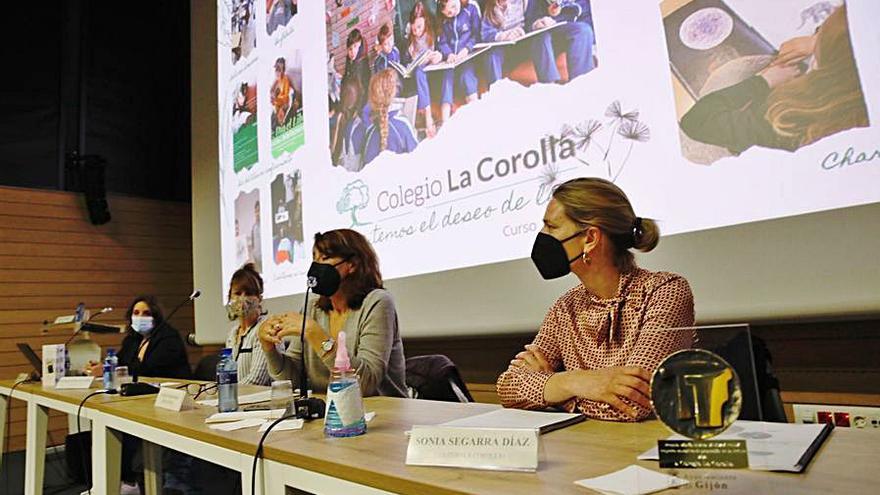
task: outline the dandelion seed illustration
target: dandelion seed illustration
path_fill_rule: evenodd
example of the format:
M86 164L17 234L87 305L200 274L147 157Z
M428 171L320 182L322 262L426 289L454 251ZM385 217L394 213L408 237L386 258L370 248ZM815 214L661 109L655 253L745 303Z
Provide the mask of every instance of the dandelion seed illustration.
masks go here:
M607 161L607 158L612 148L614 138L615 134L613 130L617 129L625 123L638 121L639 111L635 110L627 112L624 112L620 103L619 100L615 100L606 108L605 116L611 119L612 132L604 155L603 160Z
M568 124L564 124L561 129L560 135L560 139L563 139L571 137L575 134L575 128Z
M628 112L623 112L622 107L619 101L615 100L606 109L605 115L620 124L626 121L634 122L638 120L639 115L639 111L635 110Z
M636 121L627 121L621 125L617 133L623 138L631 142L626 155L612 181L615 182L620 175L628 160L635 143L646 142L650 140L650 130L648 126L642 122Z
M647 142L650 138L650 130L647 125L636 120L637 121L627 121L618 129L618 133L625 139L638 142Z
M559 166L555 162L551 162L546 165L543 169L541 173L541 187L545 188L550 187L559 179L559 172L560 174Z
M595 133L601 129L602 125L598 120L591 119L577 126L573 130L573 136L575 139L575 144L578 149L585 152L592 143Z

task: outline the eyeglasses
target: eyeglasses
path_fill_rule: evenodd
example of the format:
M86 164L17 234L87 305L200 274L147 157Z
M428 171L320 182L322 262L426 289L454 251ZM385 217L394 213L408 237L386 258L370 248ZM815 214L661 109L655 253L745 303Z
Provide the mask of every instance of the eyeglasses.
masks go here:
M185 388L188 394L192 396L194 400L198 399L202 395L210 397L217 394L217 383L205 383L201 384L197 383L190 383L176 387L179 389Z

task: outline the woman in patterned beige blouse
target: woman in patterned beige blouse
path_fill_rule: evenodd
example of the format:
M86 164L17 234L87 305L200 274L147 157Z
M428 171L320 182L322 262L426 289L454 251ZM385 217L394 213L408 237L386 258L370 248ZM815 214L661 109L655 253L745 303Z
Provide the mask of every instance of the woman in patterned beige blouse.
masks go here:
M651 415L649 382L652 373L663 358L671 353L692 346L693 333L688 331L667 331L672 328L692 326L694 320L693 297L686 279L672 273L647 271L636 266L632 249L649 252L659 243L659 229L654 221L637 217L626 195L613 183L597 178L577 178L562 184L556 189L544 215L544 227L535 242L531 257L544 279L558 278L572 271L581 283L563 294L549 310L534 341L515 357L506 371L498 378L497 389L504 407L531 409L554 407L581 412L593 418L617 421L638 421Z

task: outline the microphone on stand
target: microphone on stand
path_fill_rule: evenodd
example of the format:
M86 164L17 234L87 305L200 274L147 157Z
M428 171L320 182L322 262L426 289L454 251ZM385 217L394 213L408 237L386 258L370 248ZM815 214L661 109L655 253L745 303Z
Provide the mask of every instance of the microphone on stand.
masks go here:
M187 298L180 302L164 320L162 325L165 325L172 317L177 311L187 303L196 299L201 296L201 292L199 289L195 289Z
M285 412L285 415L293 415L297 418L307 420L323 418L326 406L324 401L316 397L310 397L308 394L308 381L306 365L305 366L306 346L304 336L308 305L308 298L309 292L319 283L314 275L307 278L307 288L305 293L303 311L302 326L300 336L301 351L300 368L300 395L290 404ZM294 383L291 379L291 386L293 389Z
M79 319L74 321L74 332L63 345L67 346L81 332L108 333L120 333L120 328L116 326L105 325L101 324L91 323L94 319L103 314L113 311L114 307L104 307L92 316L87 309L86 311L82 302L77 308L77 316L74 317ZM44 321L44 324L48 322Z

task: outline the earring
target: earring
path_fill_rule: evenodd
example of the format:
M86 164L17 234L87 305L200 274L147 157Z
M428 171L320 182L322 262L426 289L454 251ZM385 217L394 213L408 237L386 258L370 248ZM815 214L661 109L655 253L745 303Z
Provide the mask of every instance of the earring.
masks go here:
M589 265L591 264L592 260L588 253L586 252L585 251L582 255L582 260L584 264Z

